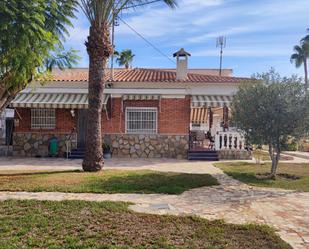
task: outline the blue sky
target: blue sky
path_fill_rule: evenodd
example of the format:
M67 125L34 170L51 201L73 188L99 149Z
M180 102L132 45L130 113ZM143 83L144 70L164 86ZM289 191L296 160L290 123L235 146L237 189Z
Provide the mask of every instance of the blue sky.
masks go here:
M232 68L236 76L250 76L254 73L267 71L271 66L284 75L290 75L296 73L303 77L303 70L294 68L289 60L294 45L304 36L309 25L309 0L183 0L179 0L179 7L175 10L171 10L159 3L138 10L130 13L123 13L121 17L135 29L155 45L164 53L169 56L182 47L192 54L190 61L190 68L217 68L219 63L219 51L216 47L216 37L222 35L227 36L227 46L224 53L223 68ZM120 22L120 26L116 27L116 49L120 51L128 48L132 49L135 55L133 67L156 68L172 68L176 65L161 55L135 34L124 24ZM78 67L88 67L88 56L85 49L84 43L88 34L89 25L83 14L79 13L77 19L73 21L75 27L70 30L70 36L66 42L66 48L72 47L80 51L81 60Z

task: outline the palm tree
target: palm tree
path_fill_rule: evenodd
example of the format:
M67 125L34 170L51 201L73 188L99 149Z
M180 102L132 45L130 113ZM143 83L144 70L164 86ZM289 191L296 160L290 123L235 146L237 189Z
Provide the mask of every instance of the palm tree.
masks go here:
M121 66L125 66L126 69L129 69L132 63L133 59L135 56L132 52L132 50L128 49L124 50L118 55L118 56L117 60L116 60L120 67Z
M302 40L302 42L307 43L305 44L309 44L309 35L305 36ZM309 33L309 28L307 30Z
M307 93L308 89L308 72L307 63L307 59L309 56L309 45L304 42L303 42L299 45L294 46L294 54L292 54L290 59L291 63L294 63L297 68L301 67L302 65L304 66L305 82L305 90Z
M77 55L78 51L74 49L71 49L67 51L59 50L58 49L55 53L51 53L44 61L44 69L51 72L53 69L54 68L58 68L62 70L66 68L72 68L74 64L75 66L81 58Z
M102 147L101 118L103 99L103 95L105 79L105 70L108 58L113 54L113 50L110 39L110 29L116 18L120 12L128 8L134 8L154 2L150 0L80 0L80 6L90 23L90 31L87 41L85 43L89 57L89 106L88 113L89 117L87 126L86 147L85 156L82 164L84 171L97 171L101 170L104 164L103 158ZM176 0L160 0L170 7L176 7Z

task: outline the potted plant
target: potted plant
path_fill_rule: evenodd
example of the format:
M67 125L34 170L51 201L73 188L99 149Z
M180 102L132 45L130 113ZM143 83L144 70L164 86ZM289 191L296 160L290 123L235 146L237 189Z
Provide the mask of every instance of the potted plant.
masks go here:
M110 159L111 157L111 152L110 145L106 143L103 143L103 147L102 145L103 151L103 158L106 159Z

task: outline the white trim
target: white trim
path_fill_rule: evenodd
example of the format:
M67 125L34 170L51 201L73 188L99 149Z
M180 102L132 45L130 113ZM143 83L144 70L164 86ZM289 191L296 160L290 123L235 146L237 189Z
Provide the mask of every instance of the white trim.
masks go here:
M175 99L173 98L179 99L183 99L187 96L185 95L161 95L161 98L166 99Z
M106 94L111 94L114 96L115 94L119 94L123 95L123 94L127 95L131 94L140 95L144 94L155 95L187 95L187 90L185 89L177 89L173 88L167 89L148 89L150 88L145 89L141 89L127 88L128 89L120 88L108 88L110 89L105 89L104 92Z
M104 90L104 94L110 94L114 97L118 97L118 96L134 94L137 95L163 95L167 96L171 95L176 96L180 95L184 96L188 94L188 93L187 89L179 89L175 88L163 89L153 89L147 88L143 89L129 88L105 88ZM33 88L29 87L20 92L21 93L77 93L86 94L88 93L88 89L82 88L53 88L41 87Z
M88 94L88 89L74 88L76 89L70 88L47 88L42 87L38 88L27 88L20 92L21 93L74 93L79 94L77 93L84 94Z

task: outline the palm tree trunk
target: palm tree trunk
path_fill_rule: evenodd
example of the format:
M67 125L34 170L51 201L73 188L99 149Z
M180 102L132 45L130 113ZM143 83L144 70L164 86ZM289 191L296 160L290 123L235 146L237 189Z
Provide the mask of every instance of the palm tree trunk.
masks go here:
M305 90L307 94L309 89L308 82L308 69L307 64L307 60L305 57L304 62L304 67L305 81Z
M88 118L87 122L86 141L86 146L85 157L82 164L84 171L97 171L101 170L104 164L102 148L102 140L101 121L103 98L104 85L105 79L104 79L106 63L112 51L109 36L109 24L103 24L101 25L93 24L90 28L90 34L86 43L87 51L89 55L89 101Z

